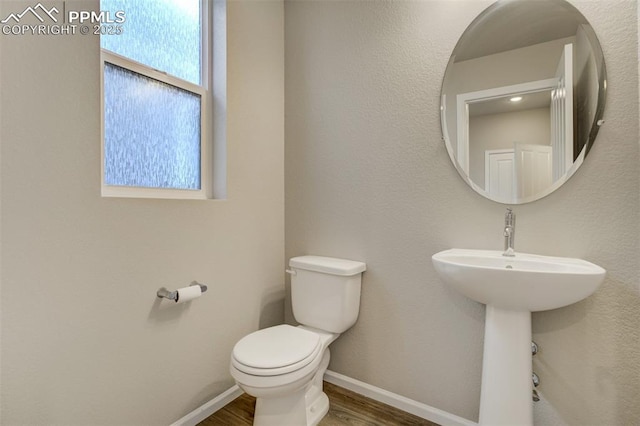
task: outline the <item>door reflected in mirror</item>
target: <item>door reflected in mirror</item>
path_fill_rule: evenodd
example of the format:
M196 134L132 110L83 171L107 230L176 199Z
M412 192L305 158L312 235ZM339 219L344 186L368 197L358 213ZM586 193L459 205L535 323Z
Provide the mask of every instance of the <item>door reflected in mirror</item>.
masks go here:
M452 161L464 179L477 192L492 200L509 204L518 204L536 200L552 192L568 179L582 163L595 138L604 107L605 82L603 57L598 41L586 20L574 7L563 1L511 1L496 3L480 15L463 34L452 55L443 80L441 113L443 134Z

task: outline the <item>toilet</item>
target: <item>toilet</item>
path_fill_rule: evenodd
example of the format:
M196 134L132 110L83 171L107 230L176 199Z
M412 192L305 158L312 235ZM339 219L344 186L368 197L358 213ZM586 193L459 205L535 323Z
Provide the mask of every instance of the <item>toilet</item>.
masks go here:
M319 256L298 256L290 259L288 272L291 276L291 298L294 317L300 325L296 327L284 324L256 331L239 340L232 351L230 371L238 386L248 394L256 397L254 426L316 426L329 410L329 401L323 390L323 377L329 363L329 345L356 322L359 313L361 278L367 264L362 262Z

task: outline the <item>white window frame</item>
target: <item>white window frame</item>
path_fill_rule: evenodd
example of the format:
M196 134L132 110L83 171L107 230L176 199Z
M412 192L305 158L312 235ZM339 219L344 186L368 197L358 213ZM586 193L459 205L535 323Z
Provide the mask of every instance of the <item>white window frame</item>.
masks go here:
M209 0L201 0L201 85L195 84L112 52L101 48L101 68L100 72L101 104L101 197L148 198L181 199L207 199L212 198L212 142L211 109L213 104L212 99L212 65L210 61L212 57L211 47L212 43L211 36ZM146 187L109 185L105 183L105 106L104 73L105 63L112 64L143 76L147 77L200 96L201 109L200 120L200 189L150 188Z

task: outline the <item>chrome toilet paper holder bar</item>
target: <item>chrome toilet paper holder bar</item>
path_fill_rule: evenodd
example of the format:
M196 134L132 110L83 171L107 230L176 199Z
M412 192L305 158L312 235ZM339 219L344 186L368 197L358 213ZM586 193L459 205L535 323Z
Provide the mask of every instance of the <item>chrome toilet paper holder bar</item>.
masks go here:
M157 291L157 297L160 298L165 298L170 300L177 301L178 295L178 290L170 291L163 287ZM207 291L207 286L203 284L201 284L195 281L194 281L189 285L192 286L197 285L201 287L201 292L203 293Z

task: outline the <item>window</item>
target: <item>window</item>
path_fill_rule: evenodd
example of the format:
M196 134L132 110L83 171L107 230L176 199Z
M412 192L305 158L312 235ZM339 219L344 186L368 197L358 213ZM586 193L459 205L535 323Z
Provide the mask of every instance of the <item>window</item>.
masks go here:
M102 81L102 196L174 198L208 198L210 183L210 128L204 124L210 121L210 68L207 63L209 41L207 0L101 0L101 9L115 16L117 11L123 11L127 16L120 32L101 35Z

